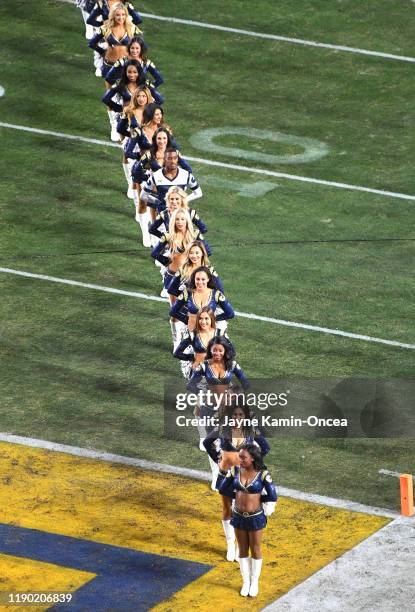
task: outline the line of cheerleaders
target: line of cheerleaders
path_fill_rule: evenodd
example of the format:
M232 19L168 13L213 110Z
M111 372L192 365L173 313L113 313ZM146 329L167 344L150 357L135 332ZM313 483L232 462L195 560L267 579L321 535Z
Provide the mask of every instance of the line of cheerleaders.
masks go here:
M127 195L135 202L135 219L141 227L143 245L149 248L163 279L162 296L169 299L174 356L179 359L190 391L209 389L226 400L219 410L219 427L210 431L199 425L200 448L207 451L212 471L212 489L220 491L222 502L222 521L227 544L226 559L230 561L238 560L243 580L241 595L255 597L258 593L258 582L262 567L261 536L269 515L274 511L277 494L271 477L262 460L270 448L261 431L250 426L239 426L238 419L249 423L252 416L248 406L239 406L240 388L231 383L235 376L244 390L249 386L247 378L235 359L235 351L227 333L227 321L234 317L234 310L225 295L222 281L210 261L211 249L205 238L207 227L195 210L189 207L190 202L202 197L202 191L185 159L181 155L171 128L165 121L163 106L164 99L157 89L164 83L162 75L148 56L148 47L139 28L142 18L131 3L117 0L77 0L84 18L89 48L94 50L95 75L104 78L105 91L102 100L108 109L112 141L119 142L122 149L122 164L128 186ZM201 402L196 411L197 417L213 416L213 408ZM226 425L233 418L235 426Z

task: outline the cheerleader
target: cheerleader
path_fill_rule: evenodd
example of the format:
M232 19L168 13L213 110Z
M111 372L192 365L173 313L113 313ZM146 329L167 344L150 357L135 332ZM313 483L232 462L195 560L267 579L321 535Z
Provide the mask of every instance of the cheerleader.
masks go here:
M139 216L140 212L139 208L140 206L139 193L136 189L140 186L134 183L131 173L131 167L133 162L127 158L126 153L130 138L134 137L140 132L142 123L144 110L147 104L151 103L153 100L150 90L145 86L138 86L134 92L129 103L124 107L124 111L117 124L117 130L121 137L124 137L123 148L123 170L127 180L128 187L127 196L134 200L136 210L135 217L136 221L141 225L141 221ZM143 242L144 246L151 246L150 236L148 234L148 223L150 219L147 218L145 224L146 232L143 231Z
M127 51L127 46L132 37L142 32L127 17L127 11L123 4L118 3L111 7L108 19L95 35L91 39L88 44L89 47L100 54L104 58L102 70L102 75L104 79L114 63L126 55ZM116 123L117 119L113 110L109 110L108 113L112 130L111 138L115 141L119 140L116 130ZM102 43L106 43L107 47L105 50L102 46Z
M258 583L262 566L261 538L263 529L267 523L267 517L274 512L277 499L277 493L270 474L263 463L262 455L258 447L252 444L244 444L239 453L240 467L236 466L230 469L220 485L219 492L224 496L231 498L235 497L235 505L233 509L230 524L234 529L239 548L239 561L243 582L240 595L255 597L258 593ZM267 494L261 494L264 488Z
M124 0L97 0L94 5L92 1L93 7L86 21L87 24L94 27L100 27L109 17L111 9L118 4L123 6L127 11L129 17L134 24L138 25L142 23L142 18L131 3Z
M107 90L101 101L108 106L113 111L117 113L121 113L124 107L131 102L132 96L138 87L146 86L149 89L154 100L156 99L157 93L145 78L140 63L135 60L128 60L125 64L122 70L121 77L116 85ZM143 113L143 121L146 120Z
M201 267L207 267L214 279L215 286L220 292L224 293L223 283L212 265L211 267L208 255L206 251L204 241L196 240L189 246L185 262L181 268L176 273L169 286L168 291L170 295L177 298L184 289L189 287L191 276L194 270ZM197 226L202 233L203 230L198 226ZM192 219L194 226L196 222Z
M135 160L139 160L145 151L151 148L153 136L160 127L164 127L170 135L172 139L172 129L164 122L164 112L162 107L156 103L150 103L145 109L143 116L142 130L133 138L132 137L126 152L127 157ZM175 141L173 146L176 146Z
M215 285L215 279L211 271L206 267L202 266L194 269L189 282L189 289L184 289L172 306L170 310L170 315L188 326L189 330L193 331L197 314L202 307L207 306L215 313L216 317L217 322L227 321L235 316L234 310L223 293L218 290ZM217 307L223 311L219 314L216 313ZM226 324L221 327L226 328Z
M151 226L149 230L151 234L159 239L163 235L163 230L159 229L163 226L168 229L169 219L172 212L178 208L183 208L189 211L193 225L197 227L201 234L207 233L207 226L200 218L194 209L188 208L187 198L187 194L179 187L172 186L168 191L165 198L166 202L166 209L160 212ZM198 265L204 265L203 263Z
M133 37L127 46L128 54L116 62L106 76L106 81L112 86L121 76L122 69L124 65L128 60L133 59L139 62L142 67L143 73L151 75L153 87L158 88L164 81L162 76L152 61L147 58L147 46L144 40L140 37Z
M239 452L244 444L256 444L260 450L261 455L265 456L270 450L269 444L261 432L250 424L252 417L248 406L239 404L240 393L237 401L227 407L221 420L219 428L213 431L203 440L203 444L208 454L212 470L212 490L218 490L228 471L231 467L239 465ZM222 496L222 523L227 543L227 553L226 557L228 561L234 561L237 556L237 549L235 545L235 536L234 529L230 523L232 499L226 496ZM229 425L233 420L235 424Z
M243 389L249 388L249 383L241 367L235 360L235 352L233 347L227 338L220 336L212 339L207 346L206 359L196 367L193 371L187 387L191 391L197 391L199 383L205 378L208 388L216 393L216 397L222 396L224 398L230 387L233 375L239 379Z
M183 365L182 371L186 379L190 378L191 372L191 368L196 368L206 357L207 348L209 343L212 339L222 335L221 331L216 326L216 321L214 313L208 307L204 307L197 313L195 327L193 332L186 331L172 355L181 360ZM227 337L225 332L224 336Z
M151 83L145 76L142 70L141 64L135 60L128 60L124 65L121 73L121 77L117 83L107 90L102 99L103 103L107 105L112 110L118 113L122 112L124 106L130 102L132 95L137 87L141 86L145 86L150 90L153 100L160 104L163 99ZM143 116L143 123L147 118Z

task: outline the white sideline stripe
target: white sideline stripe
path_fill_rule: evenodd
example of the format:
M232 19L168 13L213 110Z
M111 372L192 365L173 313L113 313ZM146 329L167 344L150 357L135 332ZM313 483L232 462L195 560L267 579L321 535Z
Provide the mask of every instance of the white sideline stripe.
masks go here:
M380 474L388 475L389 476L396 477L400 478L401 474L399 472L387 470L388 469L381 469L377 472Z
M153 471L158 471L210 482L212 477L209 472L165 464L114 454L37 439L19 436L4 432L0 432L0 441L74 455L86 458L132 466ZM307 493L283 487L278 487L279 494L284 497L288 497L304 501L356 512L385 517L394 519L400 516L397 512L386 509L364 505L356 502Z
M369 50L340 45L337 45L283 36L227 27L219 25L196 21L172 17L162 16L146 13L140 11L140 15L146 18L192 26L238 34L252 37L296 44L352 53L378 57L406 62L415 63L415 58L410 56L404 56ZM74 0L59 0L63 2L75 4Z
M336 329L327 328L269 317L254 314L235 311L236 315L243 318L251 319L293 328L301 329L365 341L408 349L415 349L415 344L404 343L375 337L347 332ZM123 290L67 279L22 271L13 269L0 267L0 273L5 273L19 276L75 286L97 290L114 294L129 296L142 299L166 303L165 299L157 296L153 296L137 292Z
M283 36L227 27L215 24L183 19L172 17L161 16L140 12L141 15L147 18L192 26L238 34L258 38L278 41L301 45L321 48L358 54L378 57L406 62L415 63L415 58L410 56L404 56L369 50L341 45L337 45Z
M415 196L396 192L382 190L338 182L323 180L262 169L205 159L186 155L186 159L205 165L218 167L256 174L309 183L344 189L349 190L365 192L383 196L394 197L401 199L415 201ZM86 137L29 127L4 122L0 122L0 127L18 130L37 134L53 136L66 139L100 145L110 147L120 148L119 144Z

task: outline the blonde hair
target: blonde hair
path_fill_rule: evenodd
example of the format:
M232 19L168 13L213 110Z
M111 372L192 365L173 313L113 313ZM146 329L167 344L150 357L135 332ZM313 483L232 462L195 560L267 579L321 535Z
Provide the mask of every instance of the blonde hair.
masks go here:
M149 88L145 86L140 86L136 88L131 97L131 99L124 109L125 115L130 119L135 115L134 111L141 107L137 103L138 94L142 92L146 93L147 99L147 104L154 102L151 92Z
M186 258L185 263L181 266L180 271L181 279L185 282L190 279L192 273L195 268L194 264L191 263L189 258L190 250L194 247L199 248L202 252L201 262L196 267L204 266L205 267L209 267L210 263L206 248L202 240L196 240L189 245L186 250Z
M194 228L191 219L190 214L187 209L180 208L175 210L172 214L170 218L169 227L169 246L173 251L177 251L180 247L186 249L195 239L197 233ZM178 214L182 214L185 216L186 224L186 228L183 240L180 240L177 235L176 224L176 219Z
M134 35L136 29L130 17L127 9L125 5L121 2L114 5L111 9L109 15L108 20L105 21L102 29L105 39L111 34L112 30L115 26L115 15L116 11L120 10L124 11L126 17L125 24L125 28L127 33L130 38Z
M174 186L170 187L166 194L165 199L167 202L172 194L176 194L181 198L181 202L180 207L182 209L188 210L188 198L187 194L183 189L178 186Z

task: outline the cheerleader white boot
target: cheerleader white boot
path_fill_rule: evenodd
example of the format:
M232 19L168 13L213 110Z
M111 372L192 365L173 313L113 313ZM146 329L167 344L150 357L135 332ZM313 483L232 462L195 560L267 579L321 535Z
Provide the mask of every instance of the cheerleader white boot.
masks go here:
M150 247L152 246L151 239L149 232L148 223L148 217L147 212L145 213L138 213L138 217L140 226L141 228L143 241L143 245L146 247Z
M131 199L135 199L135 191L133 188L133 182L131 178L130 171L130 167L128 163L124 163L122 164L124 173L127 181L128 187L127 197Z
M231 562L235 561L235 535L233 526L230 524L230 520L222 520L222 523L225 534L227 545L227 552L226 557L227 561L231 561Z
M100 77L102 77L103 59L99 53L95 52L94 53L94 57L93 62L95 70L95 76Z
M251 561L250 588L249 586L249 596L254 597L258 595L259 588L258 583L261 572L262 566L262 559L256 559L252 558Z
M89 16L88 12L81 8L81 11L82 15L85 25L85 37L88 41L89 40L94 36L94 27L86 23Z
M243 581L242 587L240 591L240 595L244 597L248 596L250 593L250 563L251 559L248 557L240 558L239 561L240 569Z
M184 324L178 321L174 322L170 321L171 331L172 331L173 347L173 351L176 349L181 340L181 328Z
M213 491L217 491L216 487L216 483L219 472L219 468L217 464L213 461L211 457L208 454L208 457L212 473L211 488ZM207 451L206 450L202 444L203 450Z
M117 130L117 113L111 110L107 110L108 114L111 128L111 141L119 143L120 141L120 135Z

